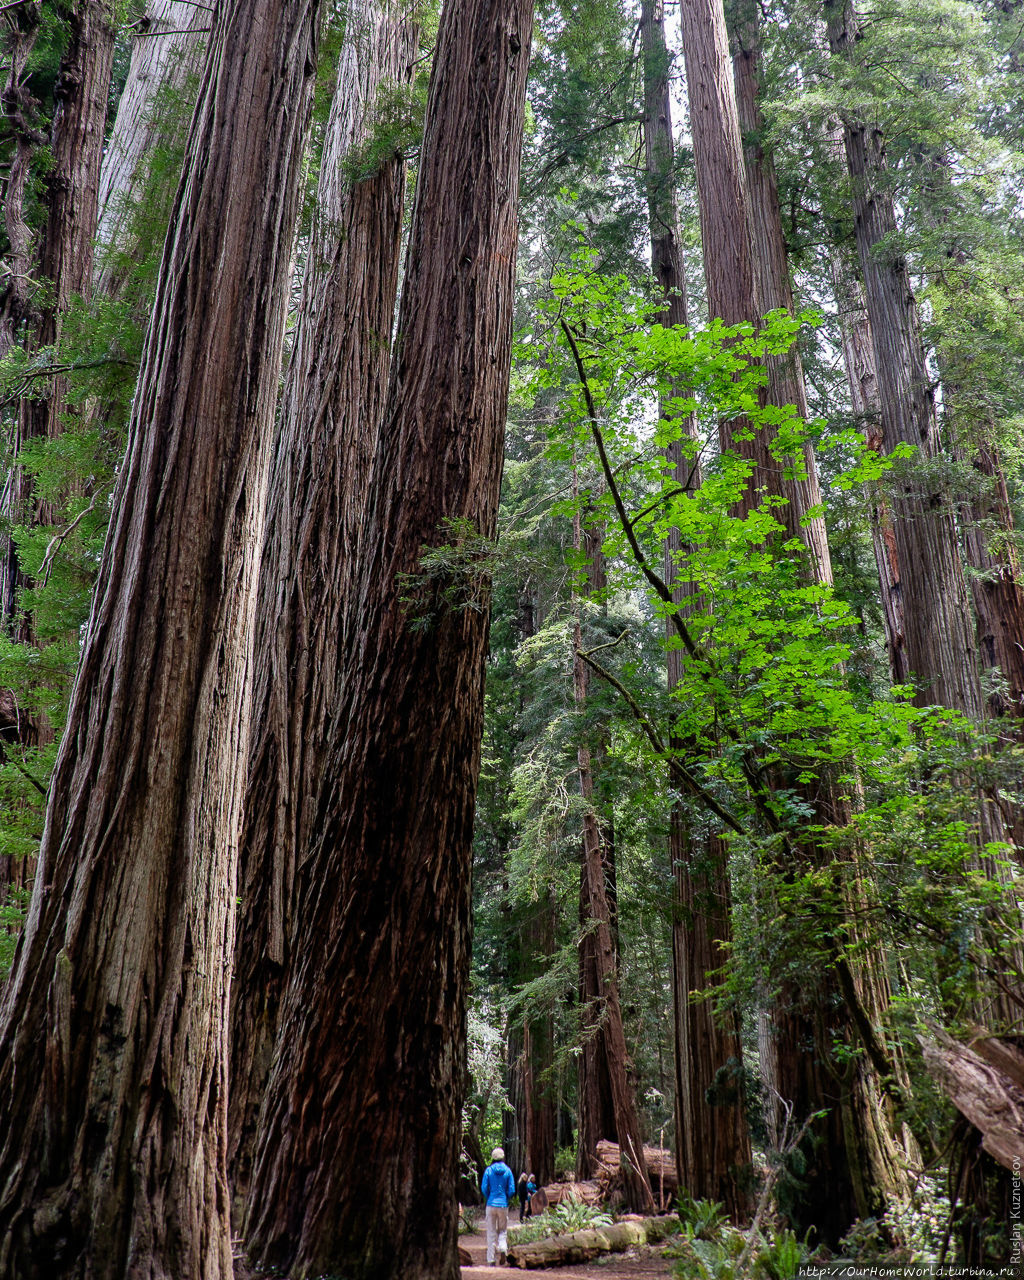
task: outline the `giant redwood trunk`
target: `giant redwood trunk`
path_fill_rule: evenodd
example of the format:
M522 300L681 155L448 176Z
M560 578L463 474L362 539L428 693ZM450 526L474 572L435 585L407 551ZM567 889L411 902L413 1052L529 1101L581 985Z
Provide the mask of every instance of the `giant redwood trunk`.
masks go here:
M510 1029L508 1056L508 1093L513 1109L512 1144L505 1140L506 1157L514 1170L534 1173L539 1187L554 1180L557 1106L558 1102L555 1074L555 1034L553 1001L544 999L532 1003L523 1010L522 1021ZM532 980L555 952L555 909L554 886L550 884L542 888L540 897L520 927L520 957L517 980L521 982Z
M495 532L510 362L519 167L532 13L531 0L453 0L441 13L389 391L361 524L360 553L346 593L342 661L345 678L334 718L313 830L299 860L290 976L280 1012L277 1048L261 1116L245 1232L251 1256L300 1276L339 1273L356 1280L455 1280L458 1271L455 1195L465 1071L465 1010L469 949L471 840L481 741L489 591L481 543ZM425 547L453 545L439 566L423 560Z
M383 155L374 171L353 184L345 168L373 131L379 89L407 81L414 58L415 30L406 6L397 0L367 0L349 7L321 166L317 210L306 265L292 355L285 382L271 472L269 508L257 607L252 738L239 867L240 903L232 1009L229 1168L234 1196L244 1201L250 1174L257 1119L275 1042L278 1006L287 972L294 913L296 858L308 845L329 732L343 678L340 661L346 578L351 569L367 481L385 396L400 252L405 163L400 155Z
M508 1052L508 1091L513 1110L513 1144L505 1140L506 1156L513 1170L535 1174L538 1187L554 1181L558 1098L555 1071L555 1045L554 1004L552 998L533 1002L523 1009L522 1023L510 1029ZM534 980L555 955L556 897L553 879L540 888L536 903L519 926L519 961L512 983L517 984ZM536 633L538 609L531 592L524 590L520 610L520 638L523 642Z
M733 0L731 32L733 51L733 76L739 126L743 143L746 208L757 294L764 312L782 309L793 314L795 308L774 163L762 139L764 127L760 106L761 84L761 49L758 0ZM800 535L807 552L809 576L816 582L832 584L832 570L824 517L820 512L822 498L813 446L805 442L793 474L784 478L784 491L794 515L799 518ZM765 357L768 402L780 406L794 405L800 418L809 418L803 368L796 344L787 353Z
M844 116L843 131L859 259L863 278L877 372L883 449L888 453L901 444L914 447L924 465L902 462L894 469L891 485L894 542L901 573L907 665L919 705L939 704L958 710L976 722L983 719L987 710L980 680L976 617L962 562L959 531L952 494L931 462L941 454L933 386L927 365L918 311L905 257L893 248L898 229L892 192L887 182L884 138L880 129L851 111ZM1009 832L996 796L977 793L977 865L990 879L1005 880L1005 870L984 850L987 843L1006 840ZM855 60L860 31L858 15L850 0L824 0L830 47L838 65ZM1019 1024L1021 1012L1015 1000L995 990L976 1011L978 1018L1003 1028ZM1010 900L1005 908L1013 921L1019 908Z
M111 525L51 793L33 897L0 1017L0 1271L27 1280L231 1277L232 1264L225 1165L227 1012L255 583L301 156L316 59L318 5L277 0L242 0L218 12L186 164L170 226Z
M972 571L969 584L976 612L980 668L996 672L995 690L986 698L990 714L1024 718L1024 587L1015 522L999 448L999 425L992 397L978 368L975 347L957 336L955 327L940 326L935 338L935 358L943 389L942 446L955 457L969 458L974 472L975 492L962 502L960 517L965 558ZM925 186L928 197L923 213L927 224L937 235L949 224L942 214L957 203L947 154L938 149L927 160ZM962 237L949 230L946 236L945 259L951 270L933 272L942 293L969 302L972 289L971 252ZM1017 827L1018 844L1022 833L1019 808L1010 802L1002 806Z
M831 273L837 308L844 364L853 415L864 433L867 444L875 453L882 450L881 420L874 352L862 283L842 257L834 252L831 263ZM902 685L908 682L905 649L905 630L902 588L892 516L888 499L881 484L873 483L869 490L871 536L878 575L887 652L892 683Z
M582 1178L593 1177L597 1164L597 1144L604 1138L630 1146L629 1135L639 1144L631 1072L626 1054L618 989L619 961L614 826L599 797L603 765L607 757L608 735L603 723L582 728L586 737L578 752L578 774L585 807L581 844L579 909L578 986L582 1038L577 1062L578 1122L577 1174ZM586 596L598 601L607 586L602 523L588 521L585 515L575 521L576 546L586 560ZM578 655L574 657L574 694L577 713L584 718L589 700L589 669ZM581 604L578 600L573 650L578 651L582 643ZM600 886L598 892L593 863L600 866ZM636 1182L634 1192L643 1196L645 1190ZM609 995L608 984L614 984L614 992Z
M742 1052L738 1016L715 1017L710 1001L694 999L694 993L717 983L732 935L726 845L712 834L697 838L684 805L677 800L670 811L668 849L674 888L672 932L675 1077L676 1161L679 1184L695 1197L721 1202L733 1219L743 1217L749 1204L743 1174L751 1162L750 1138L741 1087ZM642 0L641 33L644 61L644 134L652 271L667 300L659 321L666 326L688 325L684 264L673 175L674 144L669 83L669 66L662 0ZM665 455L675 482L684 487L694 482L698 466L683 449L683 437L694 438L696 427L691 417L681 423L680 439L669 444ZM670 532L665 555L665 580L672 585L674 602L684 604L690 584L677 581L677 559L683 548L677 531ZM667 621L667 678L670 691L681 683L684 659L673 626ZM672 748L682 751L685 744L673 735Z

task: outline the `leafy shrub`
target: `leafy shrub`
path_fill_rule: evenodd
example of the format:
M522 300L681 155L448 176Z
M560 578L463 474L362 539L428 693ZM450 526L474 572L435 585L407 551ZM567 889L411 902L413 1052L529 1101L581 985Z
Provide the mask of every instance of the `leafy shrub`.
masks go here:
M719 1233L726 1221L726 1216L723 1203L706 1200L696 1200L683 1191L678 1198L677 1205L682 1231L688 1238L711 1240Z
M569 1234L579 1231L613 1224L609 1214L593 1206L585 1204L575 1195L570 1192L567 1198L551 1209L528 1220L522 1224L510 1229L509 1238L511 1244L523 1244L556 1235Z
M807 1260L810 1252L805 1241L801 1241L790 1229L784 1229L775 1235L773 1239L762 1244L755 1257L755 1275L766 1280L795 1280L801 1267Z

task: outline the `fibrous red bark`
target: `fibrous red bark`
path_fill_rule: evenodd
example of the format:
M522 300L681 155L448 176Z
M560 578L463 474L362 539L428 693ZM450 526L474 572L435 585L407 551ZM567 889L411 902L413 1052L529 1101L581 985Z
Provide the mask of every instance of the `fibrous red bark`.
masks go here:
M299 864L291 972L280 1015L277 1050L261 1118L245 1231L252 1257L302 1276L330 1271L365 1280L454 1280L458 1273L455 1201L464 1070L473 804L479 765L489 596L481 543L495 532L510 359L520 151L532 7L528 0L454 0L441 14L390 384L343 622L345 682L334 717L315 824ZM423 564L424 549L446 543L460 549L442 570Z
M340 661L346 592L386 390L397 285L406 165L402 155L382 155L372 173L355 182L348 171L374 132L378 93L408 83L415 54L415 24L401 0L369 0L349 7L321 165L317 205L271 467L270 499L257 605L253 715L249 774L240 850L240 903L232 1013L229 1163L233 1194L243 1201L248 1188L257 1120L276 1039L278 1006L288 971L297 858L308 845L326 750L344 676Z

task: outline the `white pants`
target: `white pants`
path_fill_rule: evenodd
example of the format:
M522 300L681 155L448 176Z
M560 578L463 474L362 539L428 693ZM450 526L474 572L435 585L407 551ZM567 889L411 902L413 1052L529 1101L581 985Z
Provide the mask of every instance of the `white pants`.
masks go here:
M502 1254L507 1254L508 1249L507 1232L507 1209L488 1205L485 1212L486 1226L487 1252L487 1262L492 1265L495 1261L495 1249Z

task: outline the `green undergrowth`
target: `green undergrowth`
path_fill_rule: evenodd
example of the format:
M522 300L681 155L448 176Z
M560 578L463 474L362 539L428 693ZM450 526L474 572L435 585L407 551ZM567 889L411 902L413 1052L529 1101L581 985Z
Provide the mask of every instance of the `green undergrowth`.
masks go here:
M612 1225L612 1218L608 1213L570 1197L556 1206L509 1230L510 1245L521 1245L558 1235L568 1234L593 1228Z

